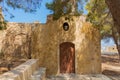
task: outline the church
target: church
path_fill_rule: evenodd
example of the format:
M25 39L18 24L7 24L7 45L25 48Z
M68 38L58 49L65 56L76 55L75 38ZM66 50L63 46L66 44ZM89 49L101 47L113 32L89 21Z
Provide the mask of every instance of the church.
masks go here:
M39 59L39 66L41 67L45 67L47 75L55 75L63 73L67 73L84 74L92 74L101 73L101 58L100 35L99 30L91 26L93 25L88 22L86 22L85 17L86 16L64 16L59 19L60 20L53 21L51 15L49 15L46 24L41 24L35 23L38 24L33 30L32 35L32 58Z

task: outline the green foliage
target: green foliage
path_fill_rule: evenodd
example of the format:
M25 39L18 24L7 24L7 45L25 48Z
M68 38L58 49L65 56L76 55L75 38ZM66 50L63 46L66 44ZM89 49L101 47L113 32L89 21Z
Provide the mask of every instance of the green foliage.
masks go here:
M109 9L111 6L111 3L110 5L105 3L105 1L106 0L90 0L87 5L86 8L88 11L87 20L91 22L92 24L93 22L93 25L99 28L100 28L101 37L107 39L105 38L111 37L113 38L118 50L119 56L119 60L120 58L120 35L119 31L120 31L118 27L119 27L120 27L120 26L118 26L118 23L115 23L116 20L114 19L114 23L113 25L113 20L112 16L115 16L116 14L111 15L111 12L110 14ZM106 1L108 1L109 4L112 0L107 0ZM111 9L116 9L114 5L114 8ZM109 5L109 7L108 9L107 5ZM114 10L112 10L115 11L116 13L117 9L116 11Z
M1 1L7 3L8 6L13 8L16 9L14 8L22 9L26 12L32 12L36 11L36 9L40 7L42 0L3 0L5 1ZM3 2L3 4L4 4L4 3Z
M89 21L94 24L97 25L99 25L103 19L105 17L106 17L109 11L104 1L105 0L90 0L87 4L86 8L88 12L88 16L87 14L88 18L87 17L88 21Z
M0 21L0 30L5 30L6 28L6 22L4 21Z
M2 30L6 29L6 21L5 23L4 18L2 14L2 9L0 9L0 30Z
M82 5L83 1L81 0L54 0L50 3L46 3L46 7L50 10L52 11L53 15L53 19L56 20L60 18L61 16L68 15L73 15L77 16L81 15L83 10L78 7L83 6L83 3Z
M25 11L26 12L35 12L36 10L36 9L40 8L42 0L0 0L0 4L1 4L0 8L2 8L2 11L7 14L8 15L9 14L11 19L12 18L15 16L9 12L9 8L7 7L6 6L6 5L14 9L17 9L15 8L20 9L21 9ZM3 15L6 16L5 14Z
M94 26L99 28L100 30L101 36L102 38L109 37L112 35L112 30L111 29L113 25L113 22L112 17L107 6L105 2L105 0L91 0L87 3L86 8L88 10L87 21L90 21Z

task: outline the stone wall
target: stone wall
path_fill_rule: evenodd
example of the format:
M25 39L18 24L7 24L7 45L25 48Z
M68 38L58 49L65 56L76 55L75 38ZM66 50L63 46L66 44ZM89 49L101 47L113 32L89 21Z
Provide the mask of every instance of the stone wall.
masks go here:
M0 58L1 60L4 56L4 53L2 51L3 39L4 41L6 32L5 30L1 30L0 33Z
M116 45L107 47L106 48L105 52L115 53L119 53L118 52Z
M100 47L100 35L98 30L93 27L92 26L90 23L83 23L83 26L80 31L83 36L81 37L80 38L82 42L81 41L80 45L78 53L79 52L77 55L77 63L78 61L77 66L77 73L82 74L88 74L93 73L91 74L100 73L101 71L101 63L100 65L101 61L101 56L100 52L101 54Z
M65 17L63 17L56 21L51 21L46 24L47 25L42 25L38 27L35 28L32 35L32 57L35 58L39 59L39 65L43 67L46 67L47 75L55 75L60 73L60 70L59 51L60 53L59 48L60 44L64 42L71 42L75 44L75 64L75 72L80 74L97 73L101 73L101 68L100 51L100 38L98 30L93 28L90 23L86 23L84 17L76 17L72 16L69 20L65 20ZM64 31L63 28L63 24L64 22L68 22L70 26L68 31ZM87 28L87 32L86 30Z
M31 33L34 26L35 28L35 24L25 23L7 23L7 29L3 31L5 32L2 31L3 35L0 37L2 38L1 43L1 53L5 54L4 55L4 58L8 60L9 61L16 58L16 59L25 58L27 59L32 57L30 56L31 52Z
M31 59L22 64L18 66L12 70L1 75L0 76L0 80L46 80L46 77L45 79L46 75L46 69L41 67L40 69L38 65L38 60L36 59Z

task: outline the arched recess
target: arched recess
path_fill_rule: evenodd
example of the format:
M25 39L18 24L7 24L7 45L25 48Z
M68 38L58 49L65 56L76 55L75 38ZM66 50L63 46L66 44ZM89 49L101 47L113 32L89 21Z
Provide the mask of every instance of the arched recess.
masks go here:
M64 42L62 43L61 43L59 47L60 47L60 73L75 73L75 45L73 43L69 42Z

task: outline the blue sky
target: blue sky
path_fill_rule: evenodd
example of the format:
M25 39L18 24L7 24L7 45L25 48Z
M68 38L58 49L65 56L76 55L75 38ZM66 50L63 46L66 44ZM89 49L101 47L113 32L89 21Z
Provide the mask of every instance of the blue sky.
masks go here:
M48 2L51 2L51 0L42 0L41 6L40 9L37 9L37 12L33 13L25 13L23 10L19 9L14 9L7 7L9 8L9 12L13 14L15 17L14 18L10 18L10 15L5 16L5 19L10 22L32 22L39 21L41 23L45 23L46 22L46 18L49 13L50 15L50 11L46 9L45 5L47 1Z
M33 13L25 13L23 10L19 9L15 9L7 7L8 8L10 13L12 13L15 17L14 18L10 18L10 16L8 13L7 16L5 16L5 20L9 21L10 22L32 22L39 21L41 23L45 23L46 21L47 15L52 13L49 11L51 10L48 10L45 6L46 2L50 2L53 0L42 0L41 6L40 9L37 9L37 12ZM87 12L85 9L84 11L85 15Z

